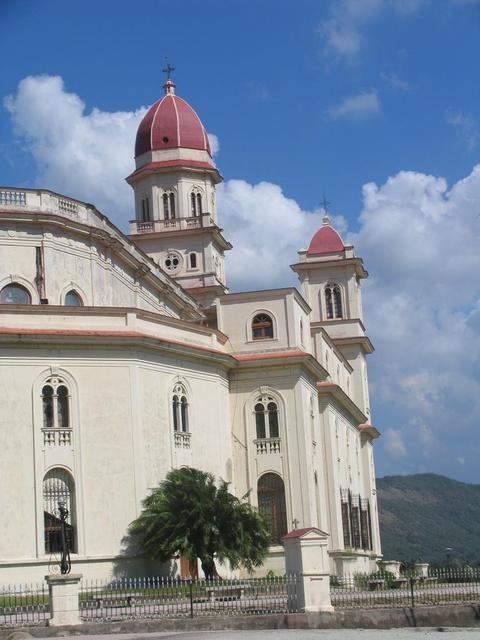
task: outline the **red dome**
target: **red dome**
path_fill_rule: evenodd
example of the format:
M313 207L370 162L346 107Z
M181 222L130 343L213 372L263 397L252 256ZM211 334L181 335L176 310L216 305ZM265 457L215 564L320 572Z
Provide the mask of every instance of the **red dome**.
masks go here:
M340 252L344 250L344 244L339 234L331 227L329 223L325 223L313 236L307 251L307 255L313 255Z
M151 107L139 125L136 138L135 153L136 157L153 150L163 150L175 148L186 148L206 151L211 157L211 151L206 131L197 114L187 102L173 93L173 84L170 80L170 84L165 85L167 93Z

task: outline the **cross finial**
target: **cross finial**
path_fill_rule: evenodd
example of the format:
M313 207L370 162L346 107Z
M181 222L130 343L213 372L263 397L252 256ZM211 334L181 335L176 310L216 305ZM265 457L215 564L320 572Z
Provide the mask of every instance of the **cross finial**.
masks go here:
M330 224L330 220L328 214L328 205L332 203L326 199L325 193L323 193L323 198L320 204L323 210L324 215L323 216L323 224L327 224L326 225Z
M166 73L166 81L171 80L171 74L174 70L175 72L175 67L172 67L168 61L167 57L166 59L166 67L162 69L163 73Z
M171 78L172 71L175 71L175 67L171 66L166 57L166 67L161 70L166 74L166 80L163 86L166 94L174 94L175 85Z

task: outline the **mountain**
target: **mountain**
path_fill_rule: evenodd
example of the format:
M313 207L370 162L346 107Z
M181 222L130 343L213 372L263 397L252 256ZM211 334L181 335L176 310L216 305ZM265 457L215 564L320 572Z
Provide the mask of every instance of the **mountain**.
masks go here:
M377 486L381 535L384 559L411 561L420 560L446 566L448 554L452 563L457 564L465 562L480 563L480 485L467 484L434 474L418 474L406 476L388 476L377 479ZM451 552L445 550L451 548Z

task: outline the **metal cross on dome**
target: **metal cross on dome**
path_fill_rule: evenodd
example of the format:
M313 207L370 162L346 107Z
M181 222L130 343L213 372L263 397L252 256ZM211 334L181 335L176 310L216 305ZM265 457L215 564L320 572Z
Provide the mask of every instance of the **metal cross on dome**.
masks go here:
M320 203L326 215L327 213L328 215L328 205L333 204L329 201L327 201L325 194L324 192L323 194L323 199Z
M169 62L167 60L167 64L166 67L162 69L162 72L167 74L166 79L167 81L171 79L171 74L174 70L175 72L175 67L171 66Z

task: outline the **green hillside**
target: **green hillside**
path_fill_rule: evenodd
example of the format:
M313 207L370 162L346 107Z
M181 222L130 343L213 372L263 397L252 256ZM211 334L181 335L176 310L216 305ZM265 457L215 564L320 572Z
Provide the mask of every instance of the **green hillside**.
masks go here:
M436 474L419 474L407 476L386 476L377 480L381 535L384 559L395 559L408 561L419 560L446 565L447 547L452 548L451 559L455 564L466 562L475 564L480 563L480 485L465 484Z

